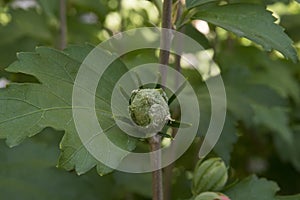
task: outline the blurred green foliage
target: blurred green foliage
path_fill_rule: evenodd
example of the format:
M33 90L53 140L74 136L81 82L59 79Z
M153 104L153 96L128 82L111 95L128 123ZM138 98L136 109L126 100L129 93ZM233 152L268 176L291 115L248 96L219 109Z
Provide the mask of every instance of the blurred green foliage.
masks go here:
M234 187L227 190L226 194L238 199L247 199L242 191L248 191L250 184L258 194L261 190L267 191L262 198L295 200L300 199L299 196L283 197L274 197L275 193L281 188L277 194L283 195L300 193L300 64L285 60L278 51L266 52L258 45L248 40L240 38L213 25L209 24L210 32L206 34L198 31L194 23L188 23L181 30L208 49L212 49L226 87L228 106L227 119L220 139L210 156L218 155L223 158L229 167L231 184L236 179L243 180ZM16 148L10 149L1 140L0 147L0 199L151 199L151 180L149 174L135 175L117 172L101 177L94 170L78 177L74 171L67 172L55 168L59 152L59 143L63 133L47 128L40 134L26 141ZM16 52L34 51L36 46L58 47L59 35L59 0L37 0L27 8L22 6L18 1L0 0L0 76L16 82L37 82L33 77L5 72L6 67L17 59ZM159 26L161 9L159 1L134 0L130 1L104 0L69 0L67 6L68 36L68 44L79 44L88 43L96 45L117 32L143 26ZM201 103L201 119L198 137L186 153L173 165L171 185L172 199L190 198L190 174L196 162L201 139L207 128L210 117L210 101L208 91L201 77L192 68L183 68L182 72L189 80L196 92ZM228 0L227 3L253 3L265 6L279 18L278 22L293 41L299 56L300 46L300 5L291 0ZM142 63L157 62L157 52L149 50L138 50L123 57L123 62L130 68ZM222 1L186 1L190 7L206 3L225 3ZM255 177L251 173L277 182L278 186L274 183ZM173 59L170 65L174 65Z

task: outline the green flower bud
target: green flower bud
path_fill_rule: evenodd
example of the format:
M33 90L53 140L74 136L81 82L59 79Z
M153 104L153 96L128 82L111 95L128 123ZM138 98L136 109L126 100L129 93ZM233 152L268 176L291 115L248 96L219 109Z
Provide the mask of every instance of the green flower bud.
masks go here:
M139 126L144 128L150 133L154 133L160 131L167 121L171 120L167 97L165 93L162 89L140 89L132 91L131 97L129 103L129 110L132 120Z
M219 191L223 188L226 183L228 178L227 169L224 162L219 158L212 158L207 160L202 163L199 161L196 166L194 173L194 176L192 184L192 191L194 195L200 194L201 192L212 191Z
M194 200L230 200L229 197L228 197L225 195L221 193L209 192L205 192L203 193L202 193L197 196L196 196Z

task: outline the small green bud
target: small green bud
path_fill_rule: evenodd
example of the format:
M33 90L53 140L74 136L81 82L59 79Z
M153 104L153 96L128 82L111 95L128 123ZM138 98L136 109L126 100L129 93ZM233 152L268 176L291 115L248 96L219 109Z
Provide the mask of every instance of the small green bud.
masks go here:
M228 178L227 169L224 162L219 158L212 158L207 160L202 163L199 161L195 168L193 181L192 184L192 191L194 195L200 194L201 192L212 191L218 191L222 189L226 183Z
M221 193L209 192L206 192L202 193L197 196L196 196L194 200L230 200L230 198L225 195Z
M154 133L160 131L167 121L171 120L169 108L167 101L168 101L167 97L165 93L162 89L141 89L137 90L133 90L131 95L129 103L129 109L130 115L133 121L139 126L144 128L150 133Z

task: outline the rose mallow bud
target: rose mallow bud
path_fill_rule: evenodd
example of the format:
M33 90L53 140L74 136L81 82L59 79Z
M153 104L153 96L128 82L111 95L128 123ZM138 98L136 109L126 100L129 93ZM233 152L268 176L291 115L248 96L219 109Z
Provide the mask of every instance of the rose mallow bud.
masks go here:
M141 89L137 90L133 90L131 95L129 103L129 109L130 115L135 124L143 128L149 132L154 133L160 131L168 120L171 120L167 97L165 93L162 89Z

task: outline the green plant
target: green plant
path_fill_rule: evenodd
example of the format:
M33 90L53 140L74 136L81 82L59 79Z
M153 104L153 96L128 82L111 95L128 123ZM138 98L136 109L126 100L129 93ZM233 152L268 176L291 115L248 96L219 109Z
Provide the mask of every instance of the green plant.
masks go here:
M150 191L151 179L148 173L136 175L116 172L94 158L83 145L78 135L72 119L72 90L79 67L94 46L115 33L137 27L161 25L166 28L172 28L193 38L205 48L213 51L213 57L224 81L228 101L227 116L221 137L210 156L219 155L230 170L227 186L218 188L232 200L253 199L298 200L300 195L288 196L283 195L299 193L300 183L298 179L300 168L299 129L300 121L300 75L297 51L299 51L299 23L300 7L295 1L283 0L277 2L265 0L250 1L234 0L225 1L211 0L186 0L185 4L181 1L138 1L132 5L123 1L69 0L65 12L59 5L59 1L38 0L36 4L27 10L14 6L14 1L0 1L0 35L2 39L0 43L0 77L7 77L11 82L6 88L0 89L0 138L5 140L9 147L20 146L9 150L2 143L0 154L2 160L0 166L0 197L7 198L12 196L16 199L100 199L148 199L153 196ZM157 56L155 50L143 49L128 53L114 62L100 81L96 93L95 105L99 122L105 129L105 134L116 144L123 149L135 152L146 151L149 145L147 141L134 138L125 134L115 126L115 118L112 114L110 105L113 88L122 75L137 65L155 62L168 64L186 76L197 95L201 109L201 118L197 137L187 152L175 163L164 169L164 174L159 170L154 173L153 177L158 198L162 198L162 177L164 177L164 191L165 199L189 198L191 195L189 173L194 167L194 161L211 116L210 105L210 97L202 77L196 71L183 63L177 55L163 51ZM176 133L176 126L165 130L166 135L157 135L149 142L153 151L170 142ZM215 71L203 59L203 77L207 77L207 81L214 80ZM171 116L181 121L175 96L174 103L169 105ZM208 21L209 33L203 33L198 31L197 20ZM53 168L59 156L57 166L68 171L75 171L80 177ZM70 45L64 50L55 50L65 46L66 35ZM17 54L17 61L13 62L17 51L33 52ZM273 11L281 21L274 23ZM165 81L166 75L162 72L161 82ZM282 189L274 182L257 176L277 181ZM60 23L65 16L68 24ZM201 193L211 191L211 188L205 188ZM115 162L120 162L124 157L118 157ZM86 20L85 16L90 16L92 20ZM118 191L112 186L118 184ZM102 176L98 177L93 168ZM177 83L175 76L172 85ZM172 94L166 90L167 96Z

